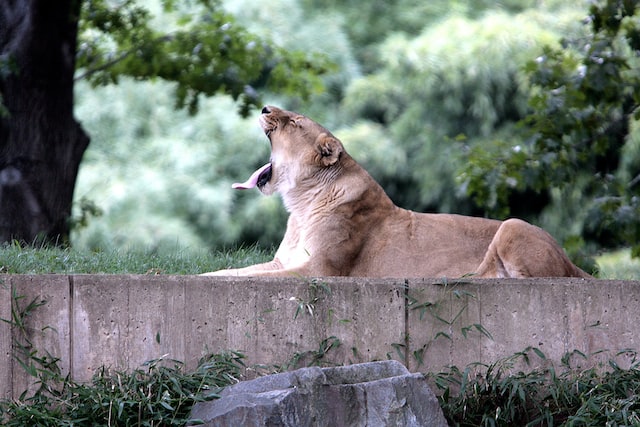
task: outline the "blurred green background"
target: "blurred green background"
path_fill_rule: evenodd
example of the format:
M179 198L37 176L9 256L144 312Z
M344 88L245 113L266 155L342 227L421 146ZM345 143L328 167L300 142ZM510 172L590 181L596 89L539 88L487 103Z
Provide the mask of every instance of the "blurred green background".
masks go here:
M569 147L580 147L582 135L569 138L556 150L538 151L539 143L552 140L549 124L544 121L557 98L554 89L571 87L569 83L557 83L558 77L582 73L580 59L593 54L594 27L589 19L589 2L575 0L447 1L388 1L274 0L266 2L236 0L223 2L223 7L252 33L269 38L284 48L325 54L336 66L323 79L324 86L309 98L265 92L260 94L262 102L301 112L324 125L343 141L350 153L379 181L397 205L422 212L448 212L501 218L518 216L549 230L565 247L574 259L637 244L638 189L632 181L640 169L640 132L635 116L624 110L627 132L616 140L614 149L617 159L601 167L600 157L581 163L585 152L598 151L588 145L568 163L563 163ZM90 214L72 230L73 247L95 251L139 247L161 251L219 249L256 244L269 249L280 242L285 227L286 215L278 197L265 197L254 191L233 191L230 183L245 180L251 172L268 161L269 146L257 123L258 109L243 118L239 113L239 104L227 96L202 97L196 115L176 108L172 85L161 80L141 82L122 78L118 84L94 88L80 80L76 85L76 115L93 139L82 162L75 194L75 217ZM618 90L637 104L637 94L627 93L639 76L615 74L617 87L603 89L610 93ZM563 117L598 109L590 99L569 109L565 97ZM629 66L637 74L637 51L620 49ZM162 9L151 7L159 26L163 25Z

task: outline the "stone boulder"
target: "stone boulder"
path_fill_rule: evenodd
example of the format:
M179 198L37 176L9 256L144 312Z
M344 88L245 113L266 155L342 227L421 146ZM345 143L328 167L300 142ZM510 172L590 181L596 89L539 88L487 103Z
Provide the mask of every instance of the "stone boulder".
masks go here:
M333 427L354 426L448 426L436 397L421 374L412 374L399 362L391 360L323 369L314 367L262 377L230 386L223 390L220 399L195 404L191 414L192 426L198 419L206 426L284 426L288 427L321 426Z

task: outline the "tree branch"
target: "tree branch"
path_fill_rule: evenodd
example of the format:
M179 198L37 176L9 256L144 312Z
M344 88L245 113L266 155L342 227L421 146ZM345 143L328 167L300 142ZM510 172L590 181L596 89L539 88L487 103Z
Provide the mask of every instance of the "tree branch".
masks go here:
M86 68L84 73L81 74L74 78L74 81L78 81L87 78L91 75L98 72L103 71L125 59L135 51L138 47L134 47L133 49L124 52L118 57L106 62L103 64L94 68ZM173 40L176 36L169 34L159 37L152 41L153 44L161 43Z
M83 73L75 77L74 76L74 81L82 80L97 72L105 70L123 60L129 56L132 51L128 51L123 53L118 57L99 66L94 68L89 68Z

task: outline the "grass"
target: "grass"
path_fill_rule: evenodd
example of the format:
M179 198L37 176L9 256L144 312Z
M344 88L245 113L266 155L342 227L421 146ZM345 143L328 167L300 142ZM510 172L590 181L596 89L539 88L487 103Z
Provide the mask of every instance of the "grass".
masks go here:
M629 250L620 250L612 252L606 253L597 258L597 262L600 269L600 277L606 279L633 280L640 280L640 259L631 257Z
M229 267L239 267L266 261L272 257L271 252L254 247L244 247L234 250L214 252L179 250L172 252L157 252L152 250L135 248L128 250L120 250L100 252L84 252L71 249L51 248L25 248L18 245L6 245L0 248L0 273L19 274L45 274L49 273L70 274L96 274L100 273L113 274L197 274Z
M0 273L19 274L45 274L49 273L68 274L96 274L100 273L113 274L196 274L231 267L239 267L267 261L273 257L273 250L266 250L253 246L224 251L210 252L203 250L195 250L177 249L173 252L167 251L160 252L149 249L136 248L99 252L84 252L71 249L49 248L24 248L17 245L0 246ZM624 280L640 280L640 259L632 259L628 249L602 254L596 260L600 269L600 278Z
M559 373L553 366L526 372L513 369L518 361L526 361L534 353L544 360L544 355L539 349L530 348L488 366L471 365L463 370L453 366L444 372L431 375L439 390L439 400L450 426L579 426L589 427L612 426L640 426L640 369L636 358L629 369L620 368L613 360L605 367L601 366L583 370L569 367L570 357L565 358Z

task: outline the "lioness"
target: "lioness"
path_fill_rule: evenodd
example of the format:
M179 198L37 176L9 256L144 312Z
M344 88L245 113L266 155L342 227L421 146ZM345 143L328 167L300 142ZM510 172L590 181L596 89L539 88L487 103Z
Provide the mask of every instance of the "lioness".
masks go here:
M546 231L516 218L502 221L448 214L430 214L418 213L397 207L378 184L346 151L342 143L325 128L305 116L266 105L258 121L270 141L272 152L270 162L254 172L246 182L232 185L238 189L258 188L266 196L278 191L290 215L284 237L272 261L243 268L215 271L204 275L263 276L312 276L425 277L458 277L470 274L481 278L512 277L518 278L529 277L590 276L570 262L562 249Z

